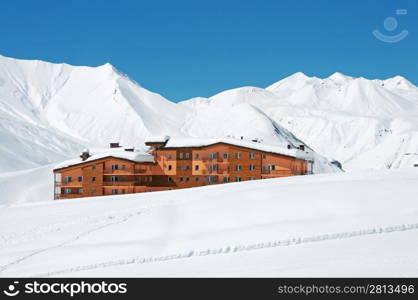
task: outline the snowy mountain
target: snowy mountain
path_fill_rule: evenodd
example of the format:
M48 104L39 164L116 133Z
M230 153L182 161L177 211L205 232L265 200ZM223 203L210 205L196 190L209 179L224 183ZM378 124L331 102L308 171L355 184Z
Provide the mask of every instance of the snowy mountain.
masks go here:
M83 67L37 61L19 60L0 56L0 135L2 142L0 149L0 171L13 171L43 165L61 160L65 157L74 157L84 148L107 146L109 142L117 141L124 145L140 148L144 146L143 142L149 135L161 135L207 137L243 136L247 139L254 138L264 138L275 145L296 147L304 143L253 106L239 105L227 115L223 112L205 111L174 103L157 94L150 92L119 72L110 63L97 67ZM317 155L318 161L315 167L317 171L336 170L323 158ZM197 121L196 116L201 117L201 122Z
M195 98L176 104L155 93L149 91L119 72L110 64L94 67L75 66L31 60L21 60L0 56L0 172L21 170L41 166L75 156L84 148L105 146L110 142L118 141L127 146L143 147L143 141L150 135L188 136L207 138L231 137L257 138L266 143L278 145L286 148L306 144L308 151L317 153L317 171L329 171L334 169L321 155L341 162L345 170L391 168L407 166L418 160L418 88L401 76L383 80L368 80L364 78L355 78L336 73L325 79L309 77L302 73L296 73L266 88L244 87L225 91L208 98Z
M1 171L10 171L44 164L75 155L83 148L94 146L99 147L113 141L119 141L126 145L143 146L143 140L151 133L176 135L187 109L143 88L116 70L109 64L97 67L80 67L63 64L55 64L39 61L19 60L0 56L0 134L2 142L0 148L0 160Z
M384 170L325 174L253 181L162 192L136 194L23 204L0 205L0 277L79 277L196 276L299 276L306 277L327 276L349 277L353 276L372 277L418 276L417 237L418 232L416 190L418 183L418 168L406 168L401 170Z
M303 141L319 154L341 161L345 170L365 169L396 168L409 165L418 160L418 88L404 78L399 76L385 80L368 80L364 78L355 78L336 73L325 79L309 77L302 73L296 73L266 88L245 87L222 92L210 98L196 98L183 102L183 105L193 108L195 112L195 117L188 121L188 132L199 134L206 130L205 124L209 124L213 119L212 114L219 120L231 118L229 122L240 126L243 122L236 124L240 114L238 111L251 108L275 124L279 124ZM263 138L269 140L268 130L257 125ZM249 120L250 126L256 126Z

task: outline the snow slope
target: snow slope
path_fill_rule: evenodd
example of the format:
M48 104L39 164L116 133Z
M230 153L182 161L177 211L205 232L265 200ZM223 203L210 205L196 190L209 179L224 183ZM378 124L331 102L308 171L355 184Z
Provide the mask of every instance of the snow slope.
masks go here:
M363 78L355 78L336 73L325 79L309 77L302 73L296 73L266 88L245 87L224 91L210 98L196 98L183 102L182 105L194 108L195 114L187 123L190 134L204 135L219 122L225 122L225 128L221 128L222 132L246 130L253 135L259 135L266 140L270 140L272 130L268 130L267 122L262 126L258 126L263 122L255 121L257 117L282 126L303 141L318 153L341 161L345 170L394 168L409 166L418 159L418 88L400 75L386 80L370 80ZM259 112L252 115L241 112L251 110ZM243 115L249 115L251 118L239 118Z
M7 205L19 203L30 203L44 201L50 201L54 200L53 187L54 180L53 175L53 170L54 166L53 164L26 170L0 173L0 188L1 194L0 201L0 205Z
M0 171L14 171L43 165L76 156L80 150L86 147L102 147L113 141L142 148L144 139L152 135L167 135L184 137L219 138L230 136L261 139L265 142L283 147L296 146L303 143L318 154L341 161L345 170L393 168L407 166L418 159L418 88L400 75L383 81L349 77L338 72L325 79L309 77L302 73L296 73L266 88L245 87L224 91L210 98L195 98L176 104L155 93L150 92L119 72L110 64L94 67L73 66L66 64L56 64L40 61L21 60L0 56L0 166ZM318 158L324 170L328 169L325 159Z
M417 276L418 264L417 254L418 206L416 199L416 187L418 183L418 168L407 169L314 175L236 183L172 191L28 204L0 205L0 276L251 276Z
M151 133L176 135L182 123L182 118L188 109L175 104L158 95L143 88L116 70L109 64L95 67L72 66L65 64L56 64L33 60L19 60L0 56L0 137L2 141L0 148L0 171L12 171L54 162L76 155L85 147L97 147L106 146L110 142L118 141L123 144L143 147L143 141Z
M107 146L109 142L119 142L124 145L144 148L143 142L148 136L157 135L211 137L221 138L228 135L265 138L274 144L286 148L289 144L296 147L304 143L291 133L272 120L256 108L251 106L241 105L225 116L225 112L196 110L185 105L178 105L157 94L150 92L119 72L110 64L94 67L73 66L66 64L56 64L40 61L21 60L0 56L0 137L2 141L0 148L0 172L20 170L59 161L76 156L84 148ZM324 158L318 156L317 166L319 171L330 171L334 170ZM202 122L196 121L196 116L201 118Z

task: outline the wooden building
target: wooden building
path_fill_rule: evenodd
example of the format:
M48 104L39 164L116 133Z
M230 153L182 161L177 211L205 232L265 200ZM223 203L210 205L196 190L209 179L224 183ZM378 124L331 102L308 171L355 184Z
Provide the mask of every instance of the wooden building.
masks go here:
M80 155L80 159L68 161L61 164L54 169L55 187L55 199L62 199L120 194L139 193L201 186L213 184L310 174L312 173L312 160L306 158L306 153L301 149L284 149L255 142L229 138L225 139L171 139L167 137L150 138L145 144L150 148L147 153L136 151L132 148L122 148L116 143L111 143L111 149L101 153L91 153L86 150Z

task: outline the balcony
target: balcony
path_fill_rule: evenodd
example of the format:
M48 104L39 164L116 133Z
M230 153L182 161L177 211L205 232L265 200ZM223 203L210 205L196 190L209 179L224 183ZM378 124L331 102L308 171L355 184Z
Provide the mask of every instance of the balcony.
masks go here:
M103 185L106 186L131 186L142 185L137 181L103 181Z
M134 173L134 169L130 168L126 168L128 169L104 169L104 175L133 175Z

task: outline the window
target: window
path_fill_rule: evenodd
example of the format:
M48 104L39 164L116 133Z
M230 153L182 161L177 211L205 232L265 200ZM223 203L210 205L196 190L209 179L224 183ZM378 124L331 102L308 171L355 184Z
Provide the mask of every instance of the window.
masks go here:
M126 192L126 190L124 189L122 189L122 194L125 194Z
M71 194L71 189L67 188L65 190L64 188L64 193L67 194Z
M82 182L83 180L83 176L79 176L78 178L78 182Z
M55 195L60 195L61 193L61 188L59 187L55 187L54 192Z
M239 171L241 170L241 165L237 164L239 165L236 165L236 170Z
M78 189L78 194L83 194L83 189L81 188Z
M172 155L170 154L168 154L167 157L167 159L172 159Z
M229 153L224 153L223 157L226 159L229 159L230 156Z
M186 182L189 182L189 177L186 177Z
M241 157L241 153L237 152L236 154L235 152L235 157L236 159L240 159Z
M241 181L241 177L236 177L236 182L240 182Z
M218 181L217 180L217 176L208 176L207 179L209 183L214 182Z
M181 152L179 152L178 157L179 159L183 159L183 153Z
M190 153L185 153L185 159L190 159Z
M149 176L149 182L152 182L152 176Z
M96 181L96 177L93 176L91 179L92 182L95 182Z
M179 177L179 181L182 182L183 182L183 177Z
M262 154L262 158L264 159L268 156L266 154Z
M92 166L92 170L95 170L96 169L96 165L94 163Z
M123 163L121 167L123 171L124 170L126 169L126 165L124 164Z
M57 182L61 182L61 174L59 173L54 173L54 181Z
M252 159L256 158L255 157L255 153L251 152L249 154L249 158Z
M199 181L199 177L195 177L195 181L198 182Z
M172 182L172 178L170 177L168 177L168 182Z
M112 165L111 169L114 170L118 170L118 165L116 164L112 164Z
M270 165L270 170L275 170L275 165Z
M113 194L111 195L115 195L118 194L118 190L116 189L112 189L111 193Z
M168 170L172 170L172 165L168 165Z
M111 181L113 182L117 182L118 181L118 177L116 176L111 176Z
M200 155L199 157L199 153L196 153L195 155L195 159L199 159Z
M214 165L210 165L209 168L212 172L213 171L217 170L217 164L212 164Z
M256 169L256 166L254 165L249 165L249 170L251 171Z
M72 177L70 176L66 176L65 178L65 182L72 182Z
M250 175L249 180L255 180L255 179L252 175L251 177Z
M218 156L218 154L216 153L210 153L210 158L212 159L216 159Z
M121 179L121 181L126 181L126 177L124 176L122 176Z
M182 171L180 170L182 170L182 166L180 164L178 167L178 170Z
M229 182L230 181L229 177L223 177L223 182Z
M190 169L190 166L188 165L186 165L185 169L188 170Z
M196 171L199 170L199 165L195 165L195 169Z

